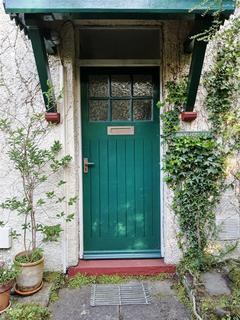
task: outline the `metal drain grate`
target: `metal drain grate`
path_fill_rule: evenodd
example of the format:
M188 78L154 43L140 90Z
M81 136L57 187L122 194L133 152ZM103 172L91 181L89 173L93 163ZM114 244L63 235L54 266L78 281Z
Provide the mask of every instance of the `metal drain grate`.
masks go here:
M120 285L92 285L91 290L91 298L90 305L93 306L119 305L129 305L142 304L140 305L150 304L151 302L150 294L143 284L135 284L131 285L124 284Z

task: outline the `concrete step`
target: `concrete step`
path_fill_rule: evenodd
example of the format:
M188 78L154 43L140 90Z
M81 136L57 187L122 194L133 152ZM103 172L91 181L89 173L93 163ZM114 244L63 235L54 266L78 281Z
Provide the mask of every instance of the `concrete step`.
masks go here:
M163 259L117 259L113 260L80 260L77 266L70 267L68 270L68 275L73 276L78 273L90 275L127 275L136 275L134 276L142 275L146 276L155 275L161 273L175 273L176 269L176 266L171 264L166 264Z

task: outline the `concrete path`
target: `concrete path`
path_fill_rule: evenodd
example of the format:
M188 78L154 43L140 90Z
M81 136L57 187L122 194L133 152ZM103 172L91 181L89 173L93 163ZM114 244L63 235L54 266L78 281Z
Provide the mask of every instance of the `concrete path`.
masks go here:
M190 320L191 318L189 311L179 302L176 292L172 288L172 283L169 279L162 281L144 281L148 287L153 302L149 305L114 306L104 306L90 307L90 296L91 286L87 286L77 289L71 289L67 288L61 289L59 295L60 297L58 301L50 306L50 308L53 313L53 320L131 320ZM136 283L136 281L135 281L128 284Z

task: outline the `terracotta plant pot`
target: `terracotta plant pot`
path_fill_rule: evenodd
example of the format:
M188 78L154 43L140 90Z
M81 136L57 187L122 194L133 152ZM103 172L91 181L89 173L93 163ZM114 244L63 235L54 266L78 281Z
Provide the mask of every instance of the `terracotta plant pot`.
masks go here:
M0 313L1 313L6 309L9 307L10 301L10 293L12 286L13 288L14 281L12 281L7 284L1 285L0 286Z
M20 263L16 261L16 257L22 256L26 254L25 252L21 252L15 256L15 261L16 265L20 267L20 272L16 279L16 285L18 292L22 292L25 293L29 292L30 294L36 292L38 288L40 288L42 284L43 279L44 263L44 257L43 257L39 260L35 262L27 263Z

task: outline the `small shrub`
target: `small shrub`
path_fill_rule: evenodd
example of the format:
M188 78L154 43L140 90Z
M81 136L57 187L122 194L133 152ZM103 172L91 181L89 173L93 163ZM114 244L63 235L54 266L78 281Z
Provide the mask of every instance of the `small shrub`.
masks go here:
M19 272L19 270L15 267L17 266L8 265L1 261L0 262L0 285L5 285L14 280L18 274Z
M17 305L7 311L5 315L5 320L50 320L51 318L51 314L49 310L45 307L35 304L17 304Z

